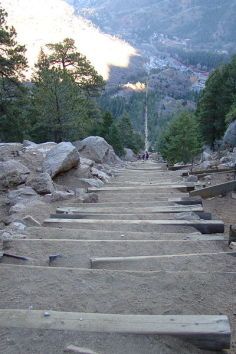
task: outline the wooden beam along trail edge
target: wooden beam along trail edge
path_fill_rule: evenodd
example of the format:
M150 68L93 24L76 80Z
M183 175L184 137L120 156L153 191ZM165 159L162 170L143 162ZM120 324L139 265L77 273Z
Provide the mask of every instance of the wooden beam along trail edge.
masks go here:
M195 188L195 183L188 183L184 184L167 184L160 185L162 184L156 185L148 185L144 186L140 185L139 188L133 186L123 187L117 187L119 186L111 187L104 187L98 188L94 187L88 188L88 192L93 192L95 191L100 192L104 191L109 192L107 191L113 192L115 191L120 192L125 191L123 192L129 191L133 191L137 192L138 190L161 189L167 188L172 189L178 189L189 190L194 190Z
M188 212L192 211L195 212L199 212L203 211L203 207L200 205L186 206L176 205L172 205L174 206L146 207L141 208L135 207L128 207L128 211L124 213L127 214L134 214L139 213L143 214L148 213L160 213L183 212ZM56 212L59 213L73 213L78 213L85 214L89 213L93 214L98 213L119 213L123 214L125 208L123 207L113 207L115 208L109 207L100 207L95 206L90 208L76 207L61 207L57 208Z
M162 335L176 336L192 342L200 348L205 349L218 350L230 348L231 335L231 331L228 317L222 315L218 316L184 315L131 315L88 313L65 312L30 310L16 310L6 309L0 311L0 328L22 328L50 330L107 333Z
M179 257L179 258L184 257L192 257L209 256L230 255L235 255L236 257L236 252L230 251L232 252L226 252L208 253L204 253L184 254L164 255L152 256L140 256L120 257L94 257L90 258L90 261L92 266L99 263L103 263L107 262L108 263L137 261L146 260L150 260L161 259Z
M108 225L118 225L116 224L125 225L137 225L135 226L141 225L143 226L150 225L154 227L169 225L176 226L190 226L194 227L202 233L204 234L217 233L224 233L224 224L222 221L214 220L115 220L83 219L59 219L56 218L52 219L45 219L43 226L47 226L55 224L73 225L83 225L88 224L86 225L96 224L103 225L101 224Z

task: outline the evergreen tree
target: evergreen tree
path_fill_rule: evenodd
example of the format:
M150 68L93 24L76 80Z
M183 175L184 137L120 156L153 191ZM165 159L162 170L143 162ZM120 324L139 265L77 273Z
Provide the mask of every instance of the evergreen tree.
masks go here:
M230 110L226 116L226 123L229 124L235 120L236 120L236 100L235 100L230 109Z
M122 143L122 140L120 132L115 123L113 123L109 129L109 133L107 137L107 141L114 149L115 153L119 156L123 156L124 154L124 147Z
M99 118L99 109L97 109L95 99L88 97L103 86L104 82L87 60L87 59L75 50L74 41L68 39L61 43L47 45L52 52L47 55L41 50L34 77L33 102L35 110L35 117L32 134L37 141L53 140L59 142L63 140L75 140L83 137L90 132L93 124L92 120Z
M133 127L128 114L125 114L120 120L117 125L119 132L120 130L120 134L122 141L122 143L124 147L132 149L135 153L139 152L144 146L144 142L140 135L134 131Z
M227 124L227 120L232 118L226 117L229 113L235 100L236 90L236 55L229 64L226 64L213 72L207 81L206 86L199 100L197 111L197 115L201 134L204 142L213 146L215 140L221 138L225 131Z
M113 118L110 112L105 112L103 115L103 119L99 127L98 131L98 135L102 137L106 140L108 140L109 139L110 129L113 123Z
M98 74L94 68L85 56L78 52L75 46L75 42L72 38L67 38L62 42L54 44L48 44L47 47L50 52L48 58L50 68L57 68L70 73L77 85L87 91L91 95L95 95L104 87L105 83L102 77Z
M168 162L172 164L183 161L184 163L191 162L194 157L200 152L201 145L200 140L198 134L198 126L195 118L192 114L184 112L172 121L166 130L163 134L160 141L159 148L162 155Z
M25 47L18 44L16 38L16 32L14 28L7 25L7 13L0 7L0 140L13 141L21 140L24 136L27 125L26 115L24 109L27 105L27 88L22 85L21 81L24 77L24 71L27 67L27 61L25 57Z

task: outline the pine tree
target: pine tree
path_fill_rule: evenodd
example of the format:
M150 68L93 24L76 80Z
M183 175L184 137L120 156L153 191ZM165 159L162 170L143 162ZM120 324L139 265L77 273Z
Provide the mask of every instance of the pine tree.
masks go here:
M50 67L57 68L69 72L74 79L78 86L82 88L87 91L91 95L95 95L104 87L105 83L102 77L96 71L87 58L79 52L77 51L74 40L70 38L66 38L63 42L61 42L54 44L48 44L47 47L49 50L49 54L48 59Z
M0 7L0 140L13 141L21 140L24 136L27 125L27 121L24 109L27 104L27 89L21 82L24 77L24 71L27 67L27 61L25 57L25 47L18 44L16 38L17 34L14 28L7 25L7 13Z
M184 163L191 162L194 157L199 153L201 148L201 144L198 132L198 126L195 118L192 114L184 112L182 113L173 120L163 134L159 145L159 149L162 155L168 162L172 164L183 161Z
M215 140L222 137L226 129L228 117L226 117L230 110L234 102L236 93L236 55L230 63L222 66L213 72L207 81L206 86L199 100L197 110L197 115L201 134L204 142L213 146Z
M76 51L73 40L66 39L61 43L47 45L51 52L47 55L41 51L34 78L33 102L35 109L35 113L36 119L33 125L33 129L32 133L36 140L53 140L57 142L64 140L76 140L85 136L91 129L93 119L97 119L100 113L96 106L96 101L88 95L93 95L103 86L104 82L84 56Z

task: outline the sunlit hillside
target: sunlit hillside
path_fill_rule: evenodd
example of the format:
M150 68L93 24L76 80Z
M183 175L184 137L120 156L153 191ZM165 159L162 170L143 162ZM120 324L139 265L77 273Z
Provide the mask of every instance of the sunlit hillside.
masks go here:
M135 55L135 49L125 42L115 37L103 33L82 18L75 15L73 7L69 5L63 0L1 0L1 4L7 11L9 15L9 23L15 26L18 33L18 41L26 45L27 49L27 57L32 68L36 60L41 46L43 46L47 43L60 41L67 37L74 38L80 51L85 54L98 71L106 80L109 76L109 66L127 67L132 56Z

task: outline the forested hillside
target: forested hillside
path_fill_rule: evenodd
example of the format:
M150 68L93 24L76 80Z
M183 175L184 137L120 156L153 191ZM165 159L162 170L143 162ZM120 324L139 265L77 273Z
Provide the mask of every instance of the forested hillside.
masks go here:
M111 0L107 1L99 0L86 0L82 1L76 0L68 0L68 2L74 5L80 13L91 19L102 28L132 39L136 44L140 39L146 40L155 33L162 33L171 36L190 39L193 45L200 45L201 48L234 48L236 40L236 33L235 22L236 4L236 0L141 0L129 0L125 1L117 0Z

